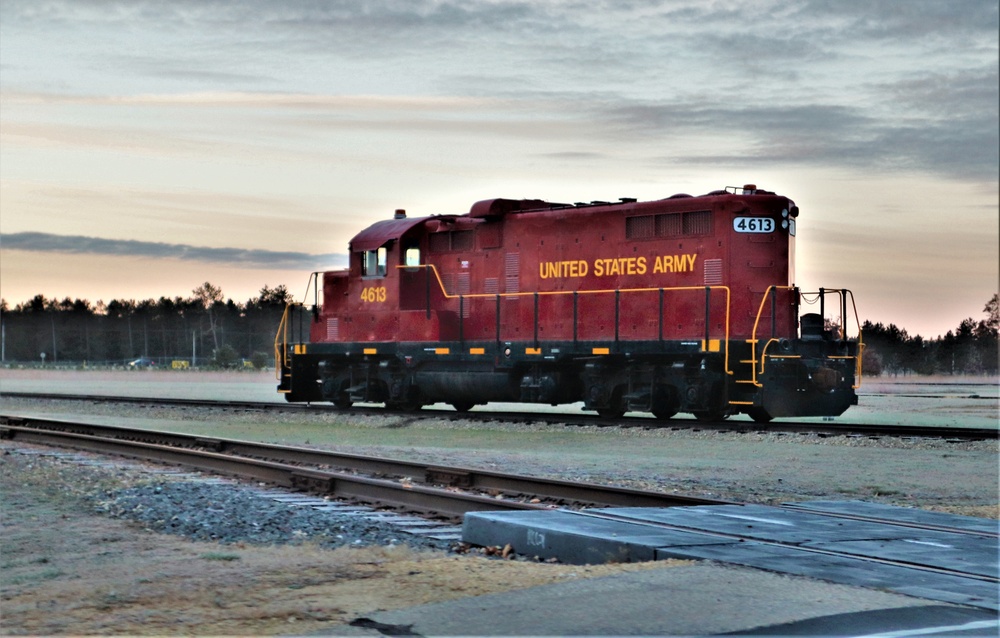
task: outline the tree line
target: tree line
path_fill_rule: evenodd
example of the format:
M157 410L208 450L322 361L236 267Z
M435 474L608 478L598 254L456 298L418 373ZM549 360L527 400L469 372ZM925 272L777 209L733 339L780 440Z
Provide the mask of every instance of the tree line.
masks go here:
M263 287L258 295L241 304L224 298L221 289L207 282L192 291L192 296L143 300L115 300L93 304L82 299L47 299L41 294L10 309L6 300L0 300L3 362L34 362L53 364L125 365L141 359L168 366L177 360L185 365L230 367L248 364L258 368L272 365L274 336L285 308L293 299L285 286ZM977 321L969 317L944 336L931 340L909 335L904 328L865 321L862 326L865 375L900 374L998 374L998 331L1000 320L997 294L983 307L987 318Z
M61 365L147 365L172 366L263 367L272 365L275 334L286 305L293 300L285 286L263 287L258 295L241 304L225 298L220 288L207 282L193 290L191 296L153 299L99 301L95 304L83 299L48 299L42 294L11 308L5 299L0 301L0 317L2 321L2 358L4 362L32 362Z
M863 374L874 376L883 374L898 375L902 374L991 375L998 374L998 329L1000 325L1000 311L997 294L983 308L987 318L977 321L972 318L964 319L954 331L948 331L946 335L930 341L918 335L911 337L906 330L893 324L886 325L865 321L861 328L864 343Z

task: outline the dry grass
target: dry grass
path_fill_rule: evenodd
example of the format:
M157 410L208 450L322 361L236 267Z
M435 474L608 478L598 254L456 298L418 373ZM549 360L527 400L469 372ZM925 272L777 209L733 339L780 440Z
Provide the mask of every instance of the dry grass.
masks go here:
M260 547L198 543L148 532L128 524L91 515L82 509L82 503L70 490L48 491L40 486L82 485L92 481L91 470L61 466L45 460L6 455L0 458L3 553L0 563L2 615L0 631L3 635L180 635L267 635L316 632L383 610L642 569L666 567L671 563L578 566L499 560L434 552L417 552L404 547L328 550L309 545Z

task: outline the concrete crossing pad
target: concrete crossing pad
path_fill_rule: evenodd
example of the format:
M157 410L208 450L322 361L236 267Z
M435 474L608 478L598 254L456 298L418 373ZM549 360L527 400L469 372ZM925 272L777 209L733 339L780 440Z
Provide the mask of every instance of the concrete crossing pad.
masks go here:
M575 564L644 561L677 558L712 560L855 585L880 588L940 601L998 609L998 580L1000 569L997 534L991 535L989 521L869 503L853 504L799 504L793 508L746 505L661 508L612 508L577 511L483 512L466 514L462 540L475 545L493 546L510 544L516 553ZM856 511L883 521L849 519L824 514L823 509L836 510L839 515Z

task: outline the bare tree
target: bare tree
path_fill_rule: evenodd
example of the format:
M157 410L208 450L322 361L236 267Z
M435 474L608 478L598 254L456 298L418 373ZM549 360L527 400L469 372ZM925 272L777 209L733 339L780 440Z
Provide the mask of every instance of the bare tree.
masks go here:
M214 286L208 282L205 283L192 291L195 300L203 306L206 312L209 322L209 331L212 335L214 348L217 352L219 348L219 343L217 334L216 315L214 312L214 307L217 303L221 303L223 299L223 295L221 288Z

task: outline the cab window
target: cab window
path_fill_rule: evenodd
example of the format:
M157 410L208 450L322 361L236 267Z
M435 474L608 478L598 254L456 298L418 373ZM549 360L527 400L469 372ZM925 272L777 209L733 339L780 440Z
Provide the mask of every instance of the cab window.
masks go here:
M369 277L383 277L386 275L387 261L387 250L384 246L377 249L366 251L362 254L362 276Z
M420 251L419 247L408 247L404 253L404 266L410 267L419 266L420 264Z

